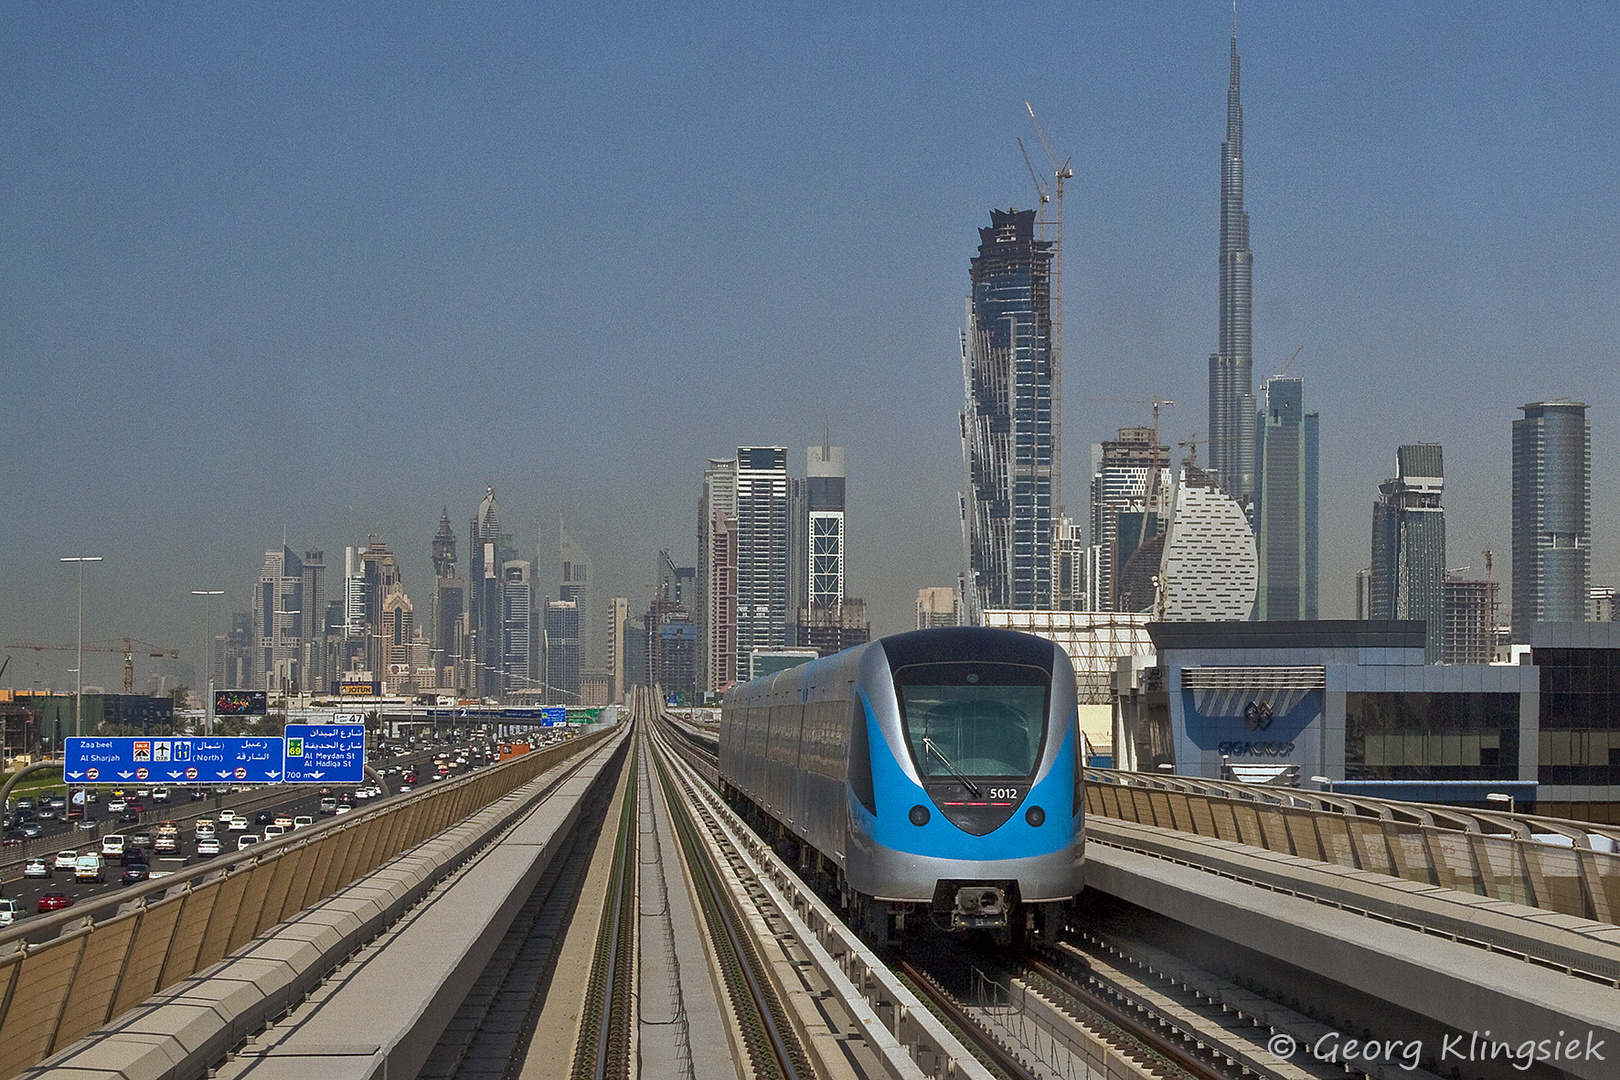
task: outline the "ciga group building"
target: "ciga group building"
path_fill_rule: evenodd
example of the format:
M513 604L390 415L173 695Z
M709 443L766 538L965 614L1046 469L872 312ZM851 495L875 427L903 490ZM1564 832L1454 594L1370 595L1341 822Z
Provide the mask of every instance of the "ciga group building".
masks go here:
M1528 650L1516 664L1448 665L1425 663L1425 629L1422 621L1322 621L1289 622L1150 622L1154 654L1122 658L1114 676L1114 749L1116 767L1214 778L1295 783L1322 776L1343 792L1484 807L1488 794L1510 795L1521 808L1581 820L1620 823L1620 623L1535 623Z

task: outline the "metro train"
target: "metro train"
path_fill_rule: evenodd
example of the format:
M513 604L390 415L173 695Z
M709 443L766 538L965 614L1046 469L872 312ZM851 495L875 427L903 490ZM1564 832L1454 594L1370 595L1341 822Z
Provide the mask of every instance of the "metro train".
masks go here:
M718 769L724 795L813 877L835 890L853 924L879 943L906 933L908 920L923 918L948 931L986 930L1005 943L1031 930L1044 937L1055 936L1084 881L1083 780L1074 673L1066 652L1046 639L1004 630L963 627L922 630L884 638L728 689L723 698Z

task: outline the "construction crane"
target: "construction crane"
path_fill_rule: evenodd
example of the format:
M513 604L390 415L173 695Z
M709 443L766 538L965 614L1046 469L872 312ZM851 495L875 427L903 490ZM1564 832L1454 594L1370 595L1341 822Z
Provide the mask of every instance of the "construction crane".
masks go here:
M1162 407L1177 405L1175 401L1162 399L1107 399L1089 398L1084 400L1089 403L1150 405L1152 409L1153 420L1152 427L1152 443L1151 454L1154 466L1149 477L1148 501L1151 506L1154 502L1154 493L1158 485L1159 468L1169 464L1160 460L1159 443L1160 411Z
M134 644L152 651L147 654L153 658L179 658L179 652L127 637L113 642L100 642L84 643L82 651L90 652L122 654L124 659L123 690L124 694L132 694L134 682ZM6 648L25 648L37 651L79 651L80 646L76 644L56 645L25 642L8 642Z
M1026 101L1026 108L1052 167L1055 182L1050 203L1051 210L1048 216L1038 215L1042 241L1048 240L1047 227L1052 229L1053 258L1049 277L1050 303L1049 354L1051 369L1051 428L1053 432L1061 432L1062 374L1062 280L1063 198L1065 180L1074 177L1071 157L1058 164L1044 129L1030 104ZM1061 448L1055 446L1051 466L1053 503L1061 502ZM1037 179L1036 186L1042 205L1048 203L1044 186ZM1027 151L1024 155L1029 166ZM1032 178L1035 170L1030 166Z
M1293 353L1285 363L1280 371L1278 372L1276 377L1280 377L1284 376L1291 365L1303 349L1303 345L1300 345Z
M1180 441L1176 444L1179 449L1189 449L1189 454L1187 463L1193 467L1197 467L1196 462L1197 448L1200 444L1207 443L1207 439L1201 440L1195 431L1187 440Z

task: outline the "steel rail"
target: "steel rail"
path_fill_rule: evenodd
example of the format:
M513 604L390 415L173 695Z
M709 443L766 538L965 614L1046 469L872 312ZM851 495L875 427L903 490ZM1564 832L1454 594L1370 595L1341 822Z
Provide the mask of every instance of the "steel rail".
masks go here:
M638 813L636 776L639 765L639 746L632 746L607 891L595 941L595 950L572 1072L573 1080L618 1080L629 1077L629 1034L636 1022L632 1002L634 976L635 847Z
M1039 1076L1023 1064L1012 1051L998 1040L930 975L922 971L906 959L902 959L894 966L926 1000L932 1009L961 1036L965 1037L982 1056L986 1064L1013 1080L1039 1080Z
M815 1074L785 1009L766 976L762 962L745 929L743 916L737 909L699 831L690 801L681 797L678 783L661 762L655 768L667 803L674 812L671 818L686 862L696 885L701 909L756 1076L796 1080L813 1080ZM703 826L717 845L726 843L711 820ZM707 812L699 806L697 812L707 818Z

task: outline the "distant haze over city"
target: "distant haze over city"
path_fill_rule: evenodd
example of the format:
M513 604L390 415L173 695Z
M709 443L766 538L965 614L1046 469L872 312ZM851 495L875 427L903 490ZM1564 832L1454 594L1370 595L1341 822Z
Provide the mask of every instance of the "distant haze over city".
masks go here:
M594 562L597 599L626 595L632 615L647 609L661 548L692 565L704 462L748 446L786 446L794 473L824 436L846 453L849 595L866 599L874 636L910 628L918 588L954 585L961 566L961 350L968 265L992 209L1033 208L1037 195L1016 138L1044 178L1051 169L1024 102L1037 111L1057 159L1074 158L1064 204L1062 504L1083 517L1091 445L1152 420L1147 401L1162 399L1162 443L1208 438L1208 356L1216 350L1220 181L1232 6L1216 3L948 10L918 3L803 13L587 3L534 11L413 5L246 10L14 5L1 13L0 386L8 417L0 433L0 641L73 643L79 570L62 556L102 556L84 567L86 641L134 638L200 661L205 602L191 590L214 590L213 629L246 609L267 549L320 550L339 568L344 547L386 541L419 613L431 602L433 535L446 508L466 556L467 525L489 485L541 595L557 595L559 520ZM1508 581L1511 425L1525 402L1583 400L1592 429L1593 585L1620 584L1620 419L1614 415L1620 234L1620 10L1605 5L1436 7L1244 3L1239 10L1256 389L1288 361L1321 425L1321 616L1352 618L1356 570L1368 565L1372 507L1403 443L1443 445L1449 563ZM73 654L15 649L0 686L73 688ZM117 688L121 657L86 654L85 683Z

